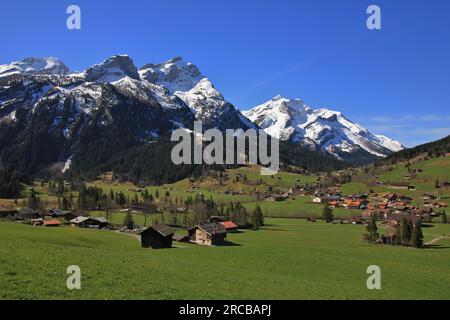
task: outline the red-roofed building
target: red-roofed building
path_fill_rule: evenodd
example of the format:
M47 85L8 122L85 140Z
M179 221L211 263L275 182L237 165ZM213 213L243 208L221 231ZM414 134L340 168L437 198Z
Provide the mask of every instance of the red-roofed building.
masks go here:
M221 225L226 229L227 233L234 232L236 232L238 229L238 227L234 222L230 221L226 221L224 222L220 222Z
M43 220L43 225L47 227L57 227L61 225L61 222L58 220L45 220L44 222Z

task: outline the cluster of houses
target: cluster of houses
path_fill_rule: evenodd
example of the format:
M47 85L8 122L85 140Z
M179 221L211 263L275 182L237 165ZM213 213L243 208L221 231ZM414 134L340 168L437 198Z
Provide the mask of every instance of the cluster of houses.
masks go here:
M90 228L96 228L101 229L109 227L109 223L107 219L103 217L88 217L79 215L72 212L63 211L59 209L51 209L46 212L42 212L28 208L24 208L20 209L0 207L0 218L19 221L23 221L35 226L56 227L63 225L69 225L73 227Z
M408 214L425 218L429 218L433 216L433 209L442 209L447 207L447 203L439 202L439 197L433 193L425 193L422 198L424 204L420 206L412 204L413 198L391 192L379 193L374 193L355 195L343 196L338 187L333 187L322 193L314 196L312 201L317 204L326 203L332 208L343 207L341 208L362 210L363 217L366 216L376 215L380 220L387 220L389 215L396 214Z
M172 241L183 242L187 242L207 246L218 246L227 244L226 238L228 233L237 232L239 226L231 221L221 221L217 219L213 219L208 223L199 224L187 230L187 234L175 233L175 229L165 224L158 224L144 229L139 232L142 247L155 249L172 247ZM73 227L102 229L111 227L109 221L103 217L98 217L78 216L71 212L67 212L57 209L53 209L43 213L36 210L25 208L18 210L11 208L0 207L0 218L7 218L21 221L25 221L35 226L56 227L63 225L69 225Z
M231 221L225 221L223 222L212 222L199 224L187 230L187 234L175 234L175 230L166 224L158 224L147 228L139 232L141 239L141 246L145 248L159 249L164 248L172 248L172 241L187 242L207 246L218 246L226 244L227 233L236 232L239 227Z

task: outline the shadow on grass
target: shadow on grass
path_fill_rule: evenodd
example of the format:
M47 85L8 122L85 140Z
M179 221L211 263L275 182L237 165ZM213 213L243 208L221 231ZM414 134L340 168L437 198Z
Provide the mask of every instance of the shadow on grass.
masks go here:
M227 247L242 246L242 245L226 240L225 239L224 243L217 245L215 246L220 247Z
M289 230L274 228L267 228L265 227L260 230L263 230L271 231L282 232L286 232Z
M433 245L426 245L420 249L434 249L432 250L441 249L450 249L450 246L444 246L432 244Z

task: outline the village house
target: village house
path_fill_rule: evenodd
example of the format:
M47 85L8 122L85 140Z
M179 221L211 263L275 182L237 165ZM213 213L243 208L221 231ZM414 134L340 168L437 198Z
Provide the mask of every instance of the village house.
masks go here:
M51 209L44 215L46 216L54 218L60 218L64 216L65 214L62 210L58 209Z
M190 240L189 236L188 235L174 234L172 237L172 239L173 241L182 242L188 243Z
M215 245L220 245L225 243L227 233L225 228L221 225L216 223L205 223L196 226L188 230L189 235L191 242L202 245L206 245L210 246Z
M312 203L322 203L322 198L320 197L314 197L312 201L314 202Z
M406 219L411 221L412 222L414 226L419 222L421 221L421 217L411 214L399 214L395 213L393 214L389 214L386 218L386 222L384 223L391 227L394 227L400 224L401 221L406 218Z
M16 208L8 207L6 207L0 206L0 218L4 219L7 218L13 218L17 212L18 212Z
M361 200L358 200L346 199L343 204L343 206L349 209L361 209L365 206L365 202Z
M35 219L40 217L40 213L35 210L34 210L27 208L22 208L15 214L15 218L19 220Z
M43 226L48 227L58 227L62 224L61 223L59 220L53 219L55 220L44 220L43 222Z
M395 183L385 184L388 186L393 189L400 190L408 190L410 184L406 182L397 182L399 183Z
M70 211L69 212L65 212L63 216L62 217L65 221L69 221L74 219L80 215Z
M265 200L268 201L274 201L278 202L280 201L284 201L289 198L289 194L287 193L283 193L285 194L272 194L267 196Z
M70 221L72 227L89 228L96 228L101 229L107 227L109 223L107 219L103 217L96 218L79 216L71 220Z
M227 233L233 233L238 231L238 225L231 221L226 221L222 222L219 222L219 224L220 224L226 229Z
M43 225L44 221L42 218L39 218L35 219L31 219L30 222L33 226L39 226Z
M144 248L160 249L165 248L172 248L172 239L174 235L174 230L166 224L158 224L153 226L149 227L140 233L141 239L141 246Z

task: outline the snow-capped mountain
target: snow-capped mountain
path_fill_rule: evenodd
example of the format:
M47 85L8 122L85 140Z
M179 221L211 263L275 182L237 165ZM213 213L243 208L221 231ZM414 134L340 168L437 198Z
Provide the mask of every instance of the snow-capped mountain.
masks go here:
M85 79L90 82L112 82L117 81L125 77L129 77L133 79L139 79L139 75L136 67L133 61L129 56L125 55L116 55L109 58L104 61L89 68L85 72Z
M190 90L198 84L206 76L203 76L198 68L194 64L185 62L181 57L177 57L165 62L157 64L147 64L140 68L139 73L144 80L161 85L168 89L171 93L175 93L177 91L185 92Z
M21 75L28 74L34 75L39 74L52 75L64 75L68 73L69 69L63 62L58 59L53 57L41 58L35 58L31 57L20 61L13 62L9 64L4 65L0 65L0 81L7 81L16 78Z
M191 63L186 62L180 57L175 58L160 64L148 64L142 67L139 72L142 79L167 88L171 94L180 98L191 108L197 120L201 120L205 128L209 128L216 127L222 130L229 129L242 129L255 128L256 126L250 121L228 101L223 96L214 86L210 80L204 76L196 66Z
M245 112L244 115L254 122L272 136L281 139L304 144L315 149L322 149L340 158L348 159L354 153L363 151L375 157L384 157L393 152L404 149L400 142L393 140L381 135L374 135L361 126L349 120L340 112L324 109L315 109L311 108L298 99L286 99L281 96L277 96L270 100Z
M380 135L374 135L348 120L341 113L323 109L313 110L299 100L289 100L278 97L243 114L224 98L209 79L204 76L196 66L178 57L159 64L147 64L139 69L128 55L115 55L78 73L71 73L66 65L56 58L30 58L0 66L0 163L12 163L25 173L35 173L58 165L61 171L106 170L108 161L121 155L129 160L116 159L122 168L130 168L126 163L131 159L142 159L136 149L152 145L159 140L167 141L172 131L178 128L192 129L195 120L203 120L203 128L234 129L263 128L274 137L309 145L312 149L325 150L343 159L347 159L362 152L373 157L382 156L402 148L400 143ZM317 157L325 161L331 157L322 152ZM141 172L142 166L137 165L134 172Z
M95 154L99 163L106 161L114 154L119 154L127 149L154 141L160 137L166 137L177 128L193 129L194 120L204 120L204 129L215 127L224 130L229 128L245 130L255 125L247 119L214 88L211 82L202 75L196 66L177 58L161 64L148 64L139 71L130 57L126 55L115 55L78 73L69 73L69 69L60 60L53 58L31 58L1 66L0 71L0 160L8 162L16 162L23 172L36 172L56 163L63 164L62 170L67 171L70 165L77 167L86 164L86 154Z

